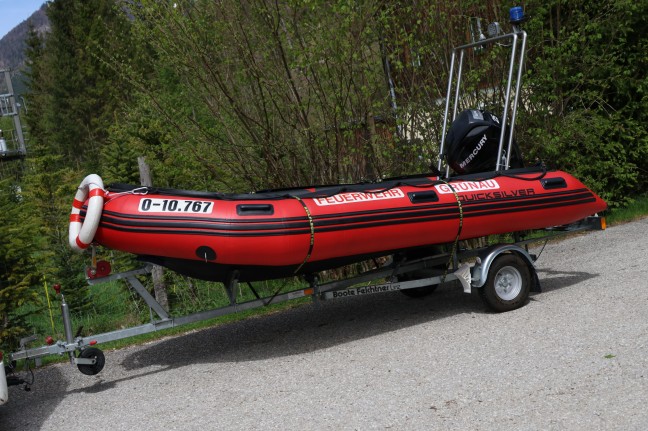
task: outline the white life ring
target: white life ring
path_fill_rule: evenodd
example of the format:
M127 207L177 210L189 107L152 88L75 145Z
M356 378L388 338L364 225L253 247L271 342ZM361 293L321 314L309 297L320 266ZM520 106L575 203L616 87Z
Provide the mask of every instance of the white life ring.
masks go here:
M90 174L84 178L77 190L73 203L70 217L69 236L69 243L72 249L79 252L83 251L92 243L100 221L102 213L105 193L102 178L95 174ZM87 198L88 202L85 218L82 223L80 213Z

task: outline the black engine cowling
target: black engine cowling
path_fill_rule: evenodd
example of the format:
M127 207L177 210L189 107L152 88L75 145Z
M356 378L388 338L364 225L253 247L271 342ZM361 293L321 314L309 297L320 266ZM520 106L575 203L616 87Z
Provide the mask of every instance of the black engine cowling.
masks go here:
M500 135L502 131L499 118L489 112L481 110L465 110L458 115L452 123L446 138L447 158L449 166L458 174L468 174L482 172L494 171L496 167ZM509 168L519 168L523 166L520 150L514 140L512 147ZM508 141L505 137L502 166L505 161Z

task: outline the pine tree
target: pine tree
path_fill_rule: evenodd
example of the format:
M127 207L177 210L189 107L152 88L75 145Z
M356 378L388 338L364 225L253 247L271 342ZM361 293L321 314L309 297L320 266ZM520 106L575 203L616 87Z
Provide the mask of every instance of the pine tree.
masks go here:
M33 233L37 228L36 220L32 216L29 203L23 197L20 187L10 180L0 180L0 236L2 240L0 244L0 350L5 349L10 350L16 347L20 338L29 332L24 319L25 315L20 312L21 307L27 304L36 302L37 297L33 287L38 280L38 270L34 257L34 251L37 247Z
M34 46L37 41L29 40L30 56L41 56L40 70L32 68L30 79L32 91L42 94L41 104L34 105L32 117L41 117L42 127L35 130L35 137L47 141L49 151L63 156L62 163L88 173L98 170L101 147L105 144L109 126L114 120L114 114L122 97L123 86L109 66L102 58L102 52L120 49L128 46L127 32L129 27L124 14L115 5L113 0L82 1L78 0L55 0L48 4L47 12L52 30L46 37L44 49L40 51Z
M110 51L129 44L123 35L127 33L128 25L125 17L112 0L94 0L90 2L75 0L55 0L48 4L47 12L52 30L43 40L32 30L27 42L29 99L30 105L27 122L31 129L30 158L30 174L24 191L35 201L35 213L40 219L42 228L39 233L44 240L41 248L42 270L50 280L54 280L67 289L67 297L73 309L80 311L89 307L88 288L84 278L84 256L72 252L68 244L67 231L70 206L76 188L85 174L100 171L100 148L105 145L109 127L113 120L116 108L120 102L122 86L111 69L101 57L102 51Z
M88 256L74 252L68 244L68 226L72 200L76 191L76 186L71 185L73 181L77 181L78 173L68 168L61 168L61 156L42 154L30 157L31 174L25 180L24 192L25 198L32 202L32 215L38 219L39 229L32 232L41 238L37 254L40 264L39 270L40 274L53 282L58 283L65 289L67 299L73 312L87 311L90 307L89 287L85 279L85 267L89 261ZM44 152L36 150L36 154Z
M28 102L29 108L24 114L26 122L29 126L31 136L39 139L45 141L47 137L42 115L44 107L48 105L47 82L48 77L44 57L44 40L36 31L34 27L30 23L26 43L25 52L26 64L26 68L23 74L28 90L26 95Z

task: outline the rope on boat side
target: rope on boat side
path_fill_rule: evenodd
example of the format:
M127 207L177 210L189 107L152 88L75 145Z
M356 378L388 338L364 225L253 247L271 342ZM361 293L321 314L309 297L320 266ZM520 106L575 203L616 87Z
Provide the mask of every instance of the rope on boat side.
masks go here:
M308 253L303 261L297 268L294 272L296 275L309 260L311 256L314 246L314 238L315 234L313 218L311 213L308 207L305 203L300 197L291 194L291 197L295 198L303 207L307 215L310 227L310 241Z
M453 243L452 249L442 278L441 283L443 283L448 273L448 270L453 259L455 255L457 249L460 236L463 226L463 209L461 201L457 192L452 186L449 182L439 178L439 181L447 185L451 189L454 196L457 202L458 207L459 211L459 225L456 237Z

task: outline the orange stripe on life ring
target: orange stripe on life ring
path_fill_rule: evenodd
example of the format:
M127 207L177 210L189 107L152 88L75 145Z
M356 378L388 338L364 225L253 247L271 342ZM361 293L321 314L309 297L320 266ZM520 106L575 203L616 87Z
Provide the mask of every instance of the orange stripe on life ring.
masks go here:
M82 249L86 249L89 245L90 244L86 244L81 241L78 235L77 234L76 240L76 244Z
M105 194L103 189L99 188L95 188L95 189L90 190L89 194L89 198L96 196L99 196L104 197Z
M90 174L83 179L76 192L70 217L70 224L68 232L68 241L71 248L76 251L81 251L85 249L92 243L100 222L105 197L108 193L103 190L103 181L97 174ZM81 213L87 204L85 218Z

